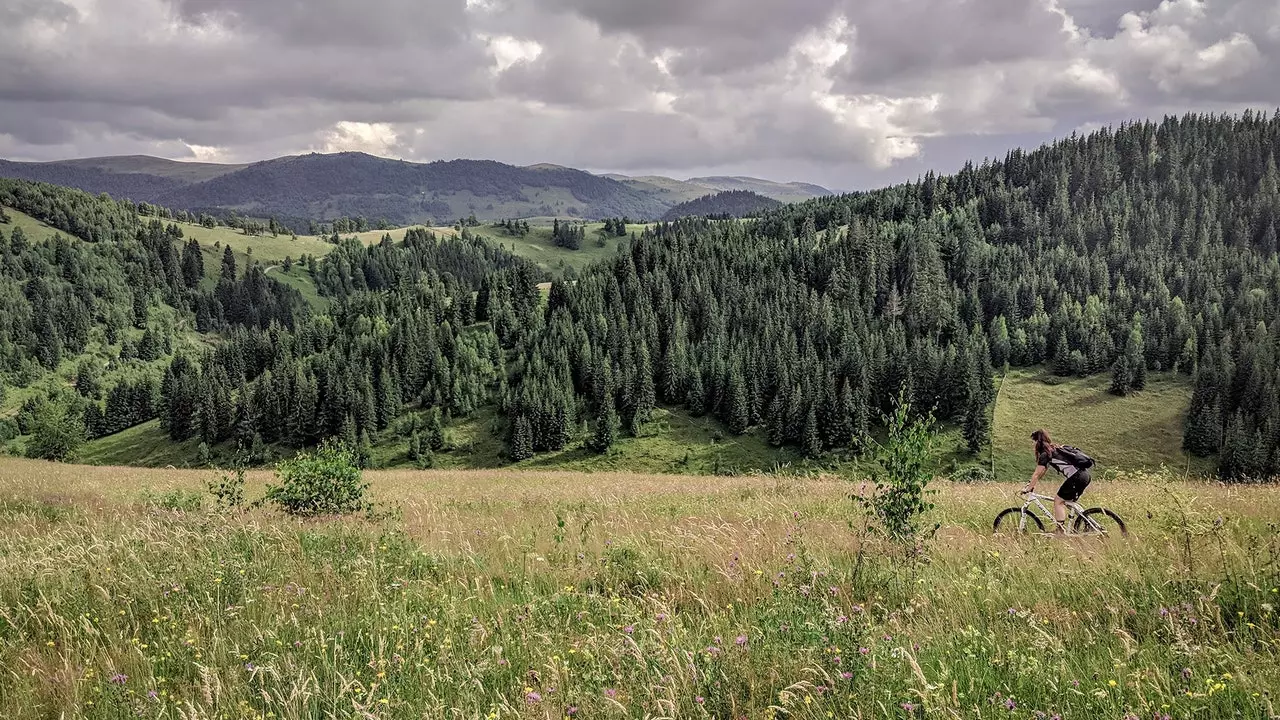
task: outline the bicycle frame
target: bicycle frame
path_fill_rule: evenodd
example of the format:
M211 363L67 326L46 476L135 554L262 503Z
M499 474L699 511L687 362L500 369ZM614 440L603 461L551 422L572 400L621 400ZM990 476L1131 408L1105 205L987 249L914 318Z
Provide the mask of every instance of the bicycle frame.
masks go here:
M1077 503L1070 501L1064 501L1065 505L1068 510L1067 519L1060 524L1053 514L1051 508L1046 507L1043 501L1055 501L1054 497L1031 492L1021 493L1025 498L1019 518L1018 532L1026 532L1026 515L1034 510L1028 509L1034 504L1046 518L1065 533L1072 533L1073 518L1082 518L1093 532L1104 532L1103 528L1093 520L1084 514L1085 508Z

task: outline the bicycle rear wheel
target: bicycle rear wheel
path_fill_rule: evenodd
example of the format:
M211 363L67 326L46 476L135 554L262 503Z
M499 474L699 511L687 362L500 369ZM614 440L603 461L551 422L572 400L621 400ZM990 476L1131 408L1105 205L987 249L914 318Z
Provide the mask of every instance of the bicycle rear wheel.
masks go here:
M1023 513L1023 509L1019 507L1011 507L999 513L996 517L993 524L993 532L999 534L1020 534L1030 532L1044 532L1044 526L1038 516L1031 512ZM1024 514L1026 519L1025 523L1019 522Z
M1076 518L1072 528L1075 534L1120 537L1127 536L1127 528L1124 522L1117 514L1106 508L1096 507L1084 511L1081 515Z

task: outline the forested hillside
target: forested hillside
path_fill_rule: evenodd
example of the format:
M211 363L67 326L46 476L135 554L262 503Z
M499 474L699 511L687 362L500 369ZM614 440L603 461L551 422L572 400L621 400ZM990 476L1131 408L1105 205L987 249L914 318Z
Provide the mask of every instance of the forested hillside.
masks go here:
M679 204L664 214L663 219L669 221L687 217L698 217L716 219L740 218L780 207L783 203L750 191L736 190L710 194Z
M1148 372L1179 373L1195 381L1183 444L1195 454L1217 456L1227 478L1259 477L1280 472L1280 265L1275 234L1280 204L1280 118L1249 114L1237 118L1196 116L1123 126L888 189L785 206L749 222L676 221L639 232L621 252L553 283L545 300L538 290L544 271L479 238L441 238L413 229L401 243L339 241L330 252L269 274L251 259L243 268L228 248L218 268L196 262L209 252L165 220L87 193L13 181L0 182L0 201L83 239L30 243L4 225L0 248L0 376L21 409L8 432L29 455L59 457L80 438L155 418L167 437L203 459L239 457L253 462L336 434L364 450L395 445L395 458L429 466L437 453L469 451L449 441L447 428L470 416L512 462L581 445L583 452L607 453L622 437L647 434L656 414L712 417L729 435L746 434L827 462L859 454L899 394L961 432L974 454L988 446L995 374L1003 367L1044 366L1062 376L1104 375L1117 396L1143 391ZM1129 444L1145 442L1137 425L1116 429ZM73 379L71 387L43 381L55 370ZM304 304L296 290L304 287L326 302Z

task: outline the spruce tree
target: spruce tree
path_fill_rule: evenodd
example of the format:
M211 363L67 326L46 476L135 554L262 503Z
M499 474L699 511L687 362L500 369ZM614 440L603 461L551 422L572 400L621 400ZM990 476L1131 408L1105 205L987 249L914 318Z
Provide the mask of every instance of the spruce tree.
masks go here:
M530 423L527 417L520 415L515 421L512 432L510 456L513 462L518 462L532 458L534 454L533 449L532 432Z

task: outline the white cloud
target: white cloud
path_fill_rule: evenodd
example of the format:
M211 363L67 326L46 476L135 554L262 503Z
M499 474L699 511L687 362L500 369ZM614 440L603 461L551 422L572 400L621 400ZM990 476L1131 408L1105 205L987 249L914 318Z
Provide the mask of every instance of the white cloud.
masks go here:
M527 63L537 60L543 53L543 46L536 41L505 35L488 39L488 48L494 62L493 73L499 74L507 70L517 63Z
M339 121L324 135L324 142L321 148L324 152L344 152L349 151L362 152L374 155L387 156L397 146L398 134L389 123L378 123Z

